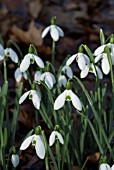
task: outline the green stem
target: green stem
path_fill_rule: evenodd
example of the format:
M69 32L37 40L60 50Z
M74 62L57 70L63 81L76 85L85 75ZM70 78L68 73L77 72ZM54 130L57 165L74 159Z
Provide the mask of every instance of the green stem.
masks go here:
M60 156L61 158L60 153L60 144L58 138L56 141L56 151L58 163L58 170L60 170Z
M55 58L55 41L53 39L52 46L52 63L54 66Z
M3 61L4 65L4 82L8 81L7 80L7 68L6 63L6 59L4 57L4 63Z

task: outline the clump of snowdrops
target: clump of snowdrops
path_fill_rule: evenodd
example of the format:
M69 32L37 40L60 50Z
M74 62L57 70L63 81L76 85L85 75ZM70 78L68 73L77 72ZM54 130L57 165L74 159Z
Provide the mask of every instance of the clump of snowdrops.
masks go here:
M40 57L35 47L32 43L28 49L28 53L24 57L16 43L9 40L5 49L2 37L0 40L0 59L3 63L4 71L4 84L1 86L0 99L0 165L3 170L8 170L11 165L13 169L19 166L20 160L20 156L24 150L25 150L29 147L34 147L34 151L38 157L38 159L44 159L46 170L50 170L50 161L55 170L62 170L66 169L71 170L73 166L78 166L82 170L87 169L87 165L90 160L92 154L99 153L98 169L103 170L107 169L112 170L114 169L113 163L114 161L114 145L113 147L114 131L113 125L114 121L114 77L113 73L114 57L114 37L112 33L106 40L102 28L100 31L100 46L92 52L87 45L81 44L75 54L67 56L58 70L55 69L56 52L56 42L59 41L59 38L64 36L64 32L60 27L56 25L56 17L51 18L51 25L44 29L42 36L43 39L49 32L52 39L52 62L48 61L44 62L41 55ZM29 132L22 141L21 145L17 148L13 146L15 138L17 123L21 105L29 98L31 101L31 105L33 106L35 114L36 127ZM16 64L17 68L14 73L14 78L19 84L16 94L12 122L9 117L8 92L7 65L7 60L10 60ZM87 91L83 83L83 79L93 73L95 87L93 91ZM107 98L108 84L106 84L104 77L110 77L111 87L111 96L107 106ZM42 127L38 125L41 119L45 122L50 131L50 136L47 137ZM80 71L80 75L76 75L71 68L73 64L77 65ZM34 64L34 77L30 70L31 64ZM30 85L30 89L26 89L24 82L28 82ZM13 46L17 47L18 54L13 50ZM74 122L74 116L78 120ZM4 120L6 123L4 126ZM74 128L77 122L76 128Z

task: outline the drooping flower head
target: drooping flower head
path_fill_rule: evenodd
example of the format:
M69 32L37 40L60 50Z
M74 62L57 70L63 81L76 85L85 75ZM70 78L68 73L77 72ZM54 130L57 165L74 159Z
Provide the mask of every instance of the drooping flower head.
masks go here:
M19 100L19 104L21 104L27 97L28 95L30 100L31 99L35 108L39 110L40 108L40 106L41 96L39 92L33 89L31 90L30 90L24 93Z
M53 130L49 138L49 146L52 146L55 142L55 141L57 138L62 145L64 144L64 140L63 137L59 131L58 133L58 125L56 125L54 129L54 132Z
M15 71L14 76L16 81L19 82L20 82L23 77L26 81L27 79L27 73L25 72L21 72L19 66Z
M44 142L43 137L41 133L41 127L40 126L35 129L35 134L30 136L25 139L21 145L20 150L24 150L28 148L31 143L35 148L37 156L41 159L44 159L46 151Z
M55 101L54 106L54 110L57 110L63 107L65 103L65 101L72 101L73 106L78 110L81 111L82 109L82 105L80 100L76 94L72 92L74 91L71 90L71 84L69 80L66 85L66 90L58 96L56 100Z
M65 88L66 87L67 79L68 76L68 78L72 79L73 75L73 72L71 68L69 67L71 66L65 65L61 70L61 72L58 77L58 83L61 88L62 84ZM66 77L66 76L67 76L67 77Z
M53 17L51 20L51 25L44 29L44 31L42 33L42 38L44 38L47 34L49 31L52 38L54 41L58 41L59 39L59 37L63 37L64 36L64 32L63 31L60 27L56 25L56 17Z
M99 170L114 170L114 166L113 164L111 168L107 163L103 163L99 166Z
M34 60L35 61L37 65L41 68L44 68L44 64L41 58L33 53L34 49L33 51L33 47L31 44L29 48L29 53L25 55L23 60L22 61L20 65L20 71L23 72L24 72L29 68L30 64L34 64Z
M17 167L17 166L19 163L19 157L16 152L16 150L14 146L12 146L10 150L11 154L12 152L11 157L11 161L13 165L13 167Z

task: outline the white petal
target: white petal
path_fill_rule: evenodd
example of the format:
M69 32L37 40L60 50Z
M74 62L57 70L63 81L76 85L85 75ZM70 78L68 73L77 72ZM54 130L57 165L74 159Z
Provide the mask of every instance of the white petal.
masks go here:
M46 27L42 33L42 38L44 38L46 36L50 29L50 26L47 27L47 29Z
M81 70L85 69L86 63L85 58L83 54L84 53L78 53L78 59L77 63L78 61L78 65L80 69Z
M20 65L20 70L21 72L25 72L29 67L30 63L30 55L28 54L26 55L25 56Z
M54 88L53 87L53 83L54 85L53 80L53 79L51 75L52 74L47 73L45 78L45 82L46 84L49 88L50 89Z
M2 45L0 43L0 60L3 60L5 55L4 49Z
M60 143L63 144L64 144L64 141L62 136L59 132L55 131L55 135L56 134L58 138Z
M70 90L70 95L72 102L73 105L77 110L81 111L82 109L82 105L80 100L77 95L72 92L72 90Z
M99 168L99 170L111 170L110 166L108 164L104 163L102 163Z
M40 68L44 68L44 64L40 57L39 57L35 55L33 55L34 58L37 64Z
M58 79L58 83L61 88L62 84L65 88L66 86L67 80L65 76L64 75L60 75Z
M59 32L55 25L51 25L50 33L52 38L54 41L58 41L59 39Z
M55 137L56 135L55 131L53 131L50 136L49 139L49 146L52 146L53 145L55 141Z
M22 77L22 73L20 72L20 68L17 68L14 74L14 76L17 82L21 82L20 81Z
M39 82L40 81L41 73L40 71L36 71L35 75L34 76L34 80Z
M27 79L27 73L25 72L23 72L23 76L26 81Z
M100 55L96 56L94 60L96 64L100 59L101 59L104 53L102 54L98 54Z
M28 91L24 93L19 100L19 104L21 104L27 97L30 93L32 91Z
M111 170L114 170L114 165L112 165Z
M35 90L30 94L34 95L32 97L32 101L35 108L39 110L40 106L40 102L41 98L40 94L36 91Z
M104 49L106 45L107 44L103 45L99 47L94 51L94 55L97 56L102 53L103 53Z
M87 64L85 68L85 69L81 71L80 76L81 78L85 78L88 74L89 70L89 66Z
M37 156L41 159L44 159L45 155L45 151L46 153L43 139L41 135L38 135L36 140L36 144L35 147Z
M27 137L23 142L21 145L20 150L24 150L28 148L34 137L34 135Z
M14 167L16 167L19 163L19 156L17 154L13 154L11 157L11 161Z
M54 85L56 82L56 80L53 74L49 72L52 78L53 82Z
M5 51L5 55L10 57L13 62L18 63L18 57L15 51L11 48L6 48ZM9 55L6 54L9 53Z
M71 68L69 67L71 66L65 65L62 69L63 72L67 74L66 75L70 78L74 77L73 76L73 72Z
M96 65L97 75L98 73L98 78L101 79L103 78L103 75L99 67L97 66Z
M64 91L64 92L59 95L55 101L54 106L54 110L57 110L61 108L61 106L62 108L65 103L66 96L67 90Z
M85 59L86 64L89 65L90 64L90 60L88 56L85 54L83 54Z
M111 55L112 63L114 66L114 44L112 44L111 49Z
M59 32L59 34L62 38L64 36L64 32L63 31L60 27L56 26Z
M107 55L106 53L103 57L102 61L102 65L101 65L103 73L107 75L110 71L109 61L108 60Z
M66 65L70 65L75 59L77 56L77 54L72 55L68 60L67 59Z

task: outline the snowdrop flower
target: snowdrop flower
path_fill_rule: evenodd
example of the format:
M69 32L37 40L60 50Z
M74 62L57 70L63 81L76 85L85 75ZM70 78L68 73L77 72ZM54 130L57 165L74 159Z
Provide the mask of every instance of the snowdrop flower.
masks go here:
M59 37L63 37L64 36L64 32L63 31L59 26L55 25L56 19L54 16L51 21L51 25L44 29L44 31L42 33L42 38L44 38L47 34L49 31L52 38L54 41L58 41L59 39Z
M56 137L57 137L60 143L63 144L64 144L64 141L62 135L57 131L53 131L50 136L49 139L49 146L51 146L55 143Z
M40 159L44 159L46 151L45 152L45 147L42 135L40 134L36 134L32 135L26 138L21 145L20 150L24 150L28 148L31 143L32 143L33 146L35 146L36 153L37 155Z
M108 46L109 47L111 51L110 55L111 57L112 63L114 66L114 44L108 43L109 44L105 44L97 48L94 52L95 59L95 63L96 63L101 60L101 65L103 73L107 75L110 71L110 67L108 59L107 53L103 52L105 51L105 47Z
M18 63L18 57L15 51L11 48L6 48L5 51L5 55L6 57L10 57L11 59L14 63Z
M39 81L44 81L46 85L47 85L49 89L52 89L54 84L55 84L56 81L54 75L52 73L48 72L46 72L42 74L38 71L35 73L35 81L41 82Z
M22 77L26 80L27 80L27 73L26 72L22 72L21 73L20 68L17 68L15 71L14 76L16 81L19 82L21 81Z
M102 163L99 168L99 170L114 170L114 164L111 168L107 163Z
M35 90L30 90L26 92L21 96L21 98L19 100L19 104L21 104L27 97L28 95L30 100L31 99L35 108L39 110L40 106L41 96L39 92Z
M80 100L76 94L72 92L74 91L71 90L71 86L69 80L66 85L66 90L62 93L59 95L55 101L54 106L54 110L58 110L58 109L62 108L65 103L66 99L68 101L72 101L73 106L78 110L81 111L82 109L82 105Z
M98 78L101 79L103 78L103 75L99 67L97 66L93 67L95 66L91 63L92 64L86 65L85 69L82 70L80 74L80 75L81 78L85 78L88 74L89 72L94 73L95 76L99 75L98 76ZM96 73L97 70L97 75ZM95 69L96 67L96 71Z
M65 88L66 87L67 79L65 75L66 74L68 78L72 79L73 75L72 69L70 68L71 67L66 65L62 68L61 73L58 78L58 83L61 88L62 84Z
M14 167L18 167L17 166L19 163L19 156L16 154L12 154L11 159L11 161Z
M86 54L79 52L78 53L73 55L67 60L66 65L70 65L76 58L76 60L80 69L81 70L85 69L86 65L90 64L90 60L88 56Z
M0 43L0 61L4 59L5 55L4 49L2 45Z

